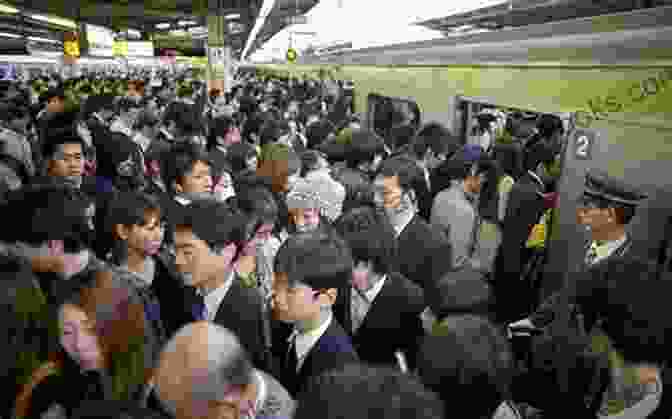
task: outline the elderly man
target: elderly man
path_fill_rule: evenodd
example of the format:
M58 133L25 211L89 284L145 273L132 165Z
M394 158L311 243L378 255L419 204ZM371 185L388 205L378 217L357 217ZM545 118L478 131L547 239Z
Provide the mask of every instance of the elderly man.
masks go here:
M254 368L236 337L226 329L213 323L197 322L185 326L176 333L163 350L155 377L156 393L161 404L175 419L291 419L294 409L294 402L282 385L269 375Z

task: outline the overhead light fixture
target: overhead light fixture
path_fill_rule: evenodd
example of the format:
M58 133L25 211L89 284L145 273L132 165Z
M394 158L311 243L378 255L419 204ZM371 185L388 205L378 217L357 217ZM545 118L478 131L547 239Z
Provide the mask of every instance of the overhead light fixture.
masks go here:
M63 42L55 40L46 38L36 37L28 37L28 40L39 42L42 42L56 44L60 44Z
M19 10L13 7L8 5L0 4L0 13L15 14L19 12Z
M158 29L166 29L170 27L172 25L169 23L160 23L154 26Z
M184 26L195 25L198 23L192 20L180 20L182 21L178 21L178 26Z
M169 32L171 35L178 36L183 36L187 34L185 33L188 33L183 30L172 30Z
M226 19L231 20L235 19L239 19L241 15L238 13L231 13L233 14L228 14L223 17Z
M42 21L56 25L67 27L74 29L77 29L77 24L73 21L66 19L54 17L50 17L41 15L34 14L29 16L31 18L35 20Z
M12 38L16 39L21 38L21 36L16 34L0 32L0 37L8 38Z
M127 32L127 34L135 37L141 37L141 35L140 31L132 29L128 29Z

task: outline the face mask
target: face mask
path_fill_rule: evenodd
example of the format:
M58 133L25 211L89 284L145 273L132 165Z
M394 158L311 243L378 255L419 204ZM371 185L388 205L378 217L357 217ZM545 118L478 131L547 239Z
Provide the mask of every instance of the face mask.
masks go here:
M84 270L88 264L90 259L90 252L85 250L76 254L63 254L64 269L63 274L67 280L68 279Z
M369 273L367 269L355 268L352 274L352 285L361 292L365 292L369 290L371 286L369 279Z
M144 244L144 254L147 256L153 256L159 253L162 243L162 241L158 240L159 241L155 241L149 240L151 241L146 241Z

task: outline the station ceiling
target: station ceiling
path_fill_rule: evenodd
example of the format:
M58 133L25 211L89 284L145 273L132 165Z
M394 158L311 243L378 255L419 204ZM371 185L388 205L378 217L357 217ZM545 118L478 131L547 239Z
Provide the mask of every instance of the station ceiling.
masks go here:
M263 0L47 0L7 0L9 4L32 13L47 14L107 27L118 30L135 29L144 32L156 33L160 32L155 26L160 23L175 23L179 20L193 20L199 25L205 25L207 15L239 15L239 17L229 20L235 29L227 34L227 43L231 46L235 57L239 58L262 7ZM264 25L258 33L250 53L260 46L287 25L287 17L306 13L317 4L320 0L277 0ZM38 24L32 29L29 22L19 21L20 17L4 17L0 21L0 27L15 25L19 30L38 31L45 29Z

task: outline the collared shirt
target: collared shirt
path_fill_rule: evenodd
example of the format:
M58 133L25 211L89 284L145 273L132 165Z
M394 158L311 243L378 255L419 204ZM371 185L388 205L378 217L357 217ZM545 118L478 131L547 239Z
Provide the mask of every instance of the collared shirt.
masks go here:
M255 370L254 373L254 378L257 384L257 395L254 406L254 410L255 414L261 412L266 401L268 391L266 383L259 371ZM254 419L253 417L248 419Z
M298 362L297 365L297 372L301 369L304 362L310 351L326 331L330 325L333 319L333 314L330 314L328 320L324 322L321 326L313 330L304 333L298 332L297 328L289 339L295 339L294 349L296 352Z
M627 239L627 235L624 235L621 239L609 241L600 245L598 245L594 240L589 248L589 252L595 252L596 256L593 260L592 265L596 263L607 258L623 245Z
M375 299L382 289L387 278L386 274L368 290L362 296L358 290L353 288L351 293L352 297L351 306L352 331L355 332L363 323Z
M209 293L204 295L204 301L207 313L206 314L206 319L211 322L213 322L217 314L220 305L223 300L227 294L232 284L234 279L235 271L231 270L227 275L225 282L219 287Z
M179 203L180 205L184 206L188 206L191 202L191 201L181 196L178 195L174 197L175 201Z
M408 217L404 222L397 226L395 224L394 229L396 234L395 237L398 238L408 225L412 221L416 214L415 210L414 212L409 213Z
M651 415L658 407L662 398L663 387L660 375L658 375L656 382L646 385L644 398L633 406L625 408L622 412L616 414L606 415L602 413L598 413L598 418L609 419L644 419Z

